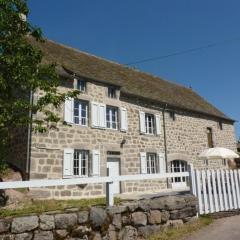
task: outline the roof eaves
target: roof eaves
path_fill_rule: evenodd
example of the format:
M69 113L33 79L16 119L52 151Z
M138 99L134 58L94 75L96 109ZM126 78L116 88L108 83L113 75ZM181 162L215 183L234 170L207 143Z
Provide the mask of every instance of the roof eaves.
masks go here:
M117 88L122 88L123 86L113 83L109 83L108 81L96 79L97 78L91 78L93 77L89 78L90 77L86 76L83 74L76 73L68 68L67 68L64 66L62 66L65 71L69 73L72 77L72 78L77 77L81 78L81 77L86 79L90 81L101 83L105 84L109 86L113 86Z
M176 106L175 105L164 102L143 97L143 96L136 95L123 90L124 91L120 91L123 93L123 97L125 94L125 96L137 99L145 100L144 101L158 104L162 108L166 108L166 107L170 110L179 110L186 111L190 113L200 114L206 117L210 117L215 118L219 120L224 120L232 123L236 122L236 120L226 117L208 113L201 111L194 110L187 108Z

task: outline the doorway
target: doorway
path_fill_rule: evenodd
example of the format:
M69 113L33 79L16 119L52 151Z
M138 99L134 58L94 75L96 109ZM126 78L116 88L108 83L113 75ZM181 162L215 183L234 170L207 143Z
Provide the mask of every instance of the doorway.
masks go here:
M115 176L113 177L119 176L120 172L120 159L118 158L109 157L108 159L107 157L107 167L109 170L109 176ZM113 184L113 190L114 194L116 194L120 193L120 183L119 181L115 181Z
M172 161L171 162L171 172L173 173L177 173L186 172L187 170L187 162L182 160L174 160ZM187 186L187 177L176 177L172 178L172 188L183 188Z

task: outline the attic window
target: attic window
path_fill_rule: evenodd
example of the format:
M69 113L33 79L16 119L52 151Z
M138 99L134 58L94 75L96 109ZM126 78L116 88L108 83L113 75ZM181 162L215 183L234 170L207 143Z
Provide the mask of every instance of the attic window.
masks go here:
M113 87L108 87L108 97L111 98L116 98L116 89Z
M175 112L174 111L170 111L169 114L170 118L174 121L176 120Z
M86 81L82 79L77 79L77 84L76 85L78 86L76 86L79 91L84 92L86 91Z
M223 126L222 121L219 121L218 124L219 129L222 130L223 130Z

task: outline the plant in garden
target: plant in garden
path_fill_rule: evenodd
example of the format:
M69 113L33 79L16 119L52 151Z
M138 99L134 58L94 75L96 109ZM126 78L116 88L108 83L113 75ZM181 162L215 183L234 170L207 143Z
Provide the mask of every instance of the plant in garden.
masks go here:
M31 124L34 130L42 132L47 130L48 123L56 123L61 120L54 110L59 107L66 97L74 97L79 92L73 91L63 94L58 91L60 80L55 70L56 64L42 64L43 54L38 48L34 47L29 43L28 38L33 38L37 41L44 41L41 30L33 26L26 20L29 12L26 0L0 0L0 161L4 159L11 134L14 129L20 127L26 127ZM45 92L32 104L31 95L38 90ZM40 112L43 116L41 120L32 118L30 113L36 114Z

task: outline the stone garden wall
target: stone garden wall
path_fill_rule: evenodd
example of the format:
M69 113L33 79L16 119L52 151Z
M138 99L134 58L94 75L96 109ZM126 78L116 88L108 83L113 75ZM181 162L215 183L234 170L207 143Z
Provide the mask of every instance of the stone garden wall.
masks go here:
M34 214L30 216L8 218L0 219L0 240L33 240L71 239L116 240L118 239L123 240L146 239L149 235L160 231L166 227L174 227L192 221L196 218L196 213L197 201L195 197L187 194L188 195L169 196L165 196L137 201L124 202L117 206L106 208L102 206L95 206L85 210L73 209L64 210L64 213L52 212L44 213L40 215Z

